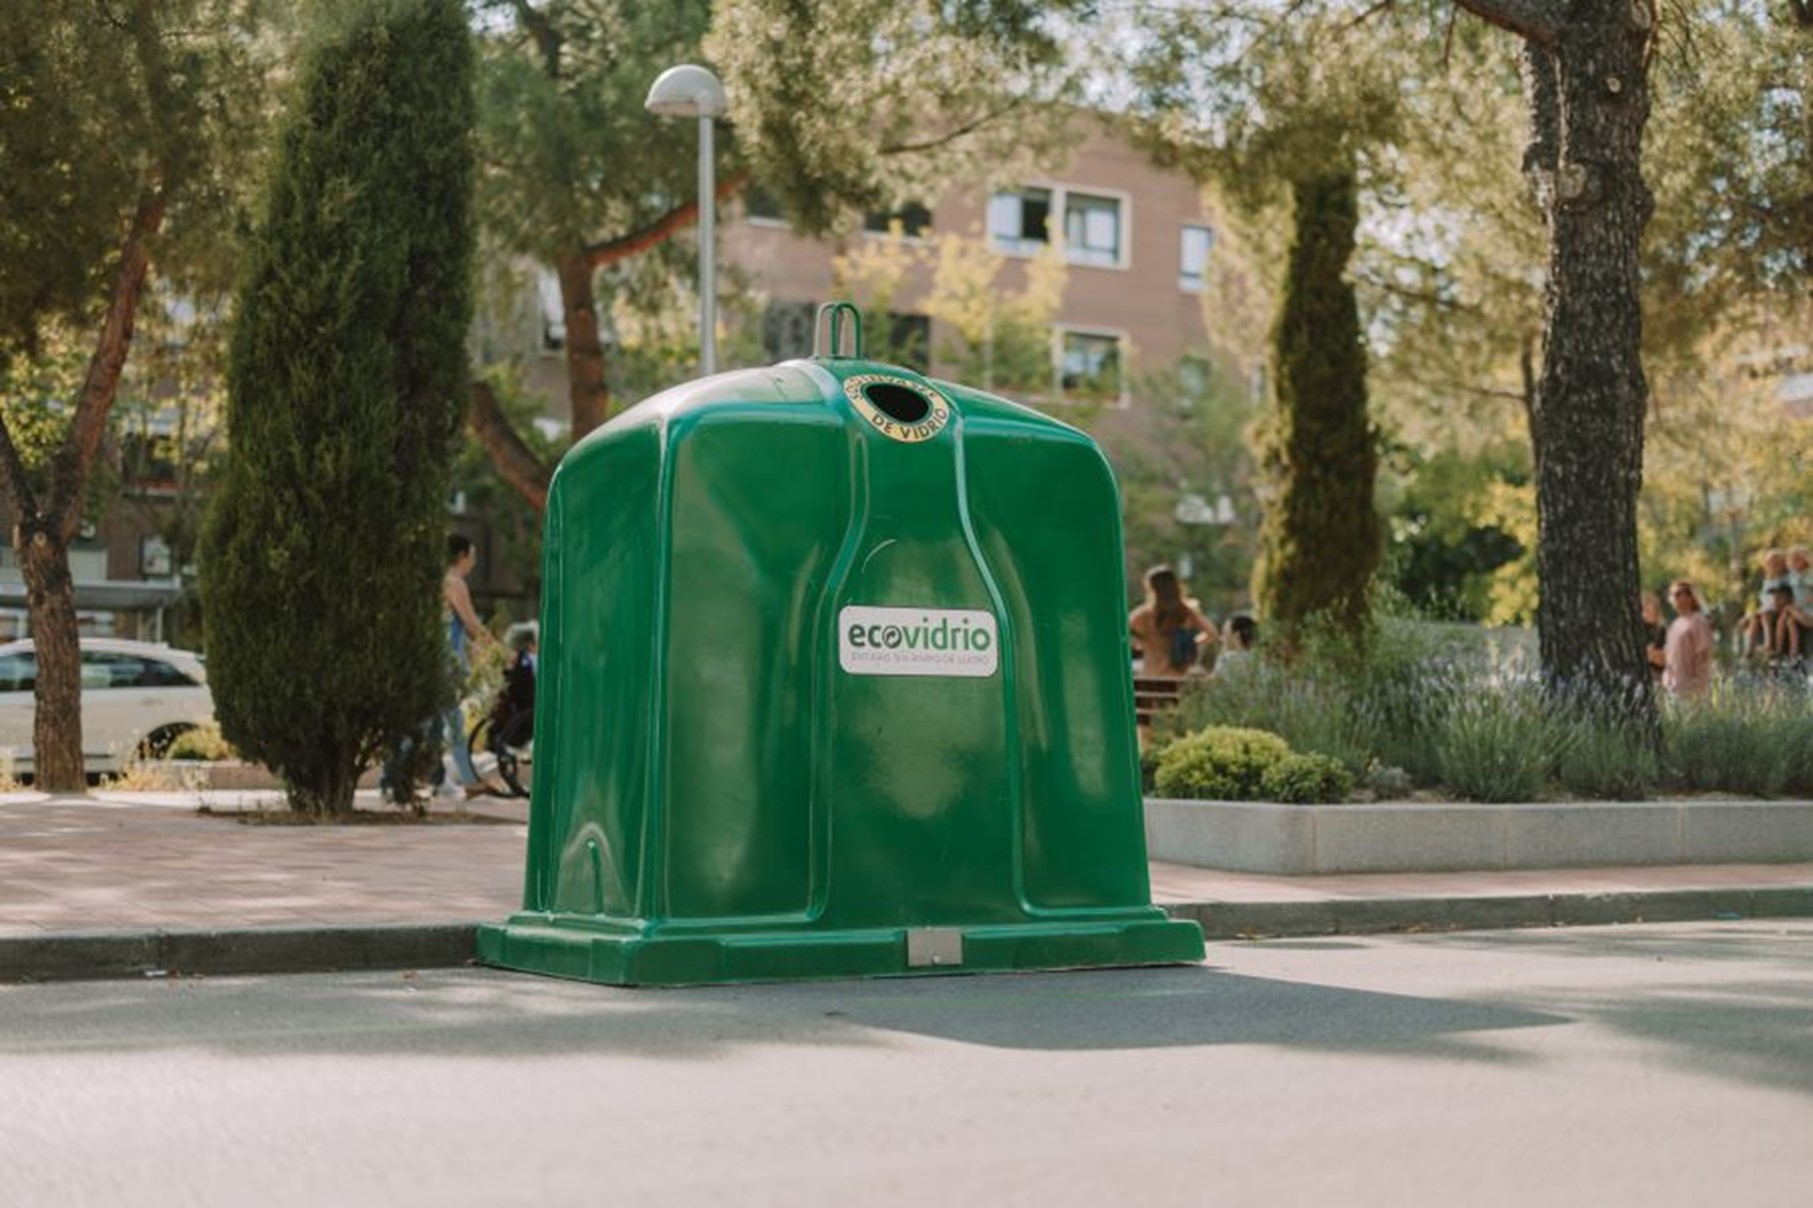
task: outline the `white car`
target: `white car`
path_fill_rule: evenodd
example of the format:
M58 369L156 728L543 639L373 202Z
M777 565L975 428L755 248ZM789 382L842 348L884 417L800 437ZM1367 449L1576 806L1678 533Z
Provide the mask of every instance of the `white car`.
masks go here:
M212 722L214 710L204 665L197 654L164 645L124 640L85 638L80 641L82 730L85 767L91 773L119 771L135 758L161 756L180 733ZM38 668L32 640L0 644L0 769L27 775L33 767L34 688Z

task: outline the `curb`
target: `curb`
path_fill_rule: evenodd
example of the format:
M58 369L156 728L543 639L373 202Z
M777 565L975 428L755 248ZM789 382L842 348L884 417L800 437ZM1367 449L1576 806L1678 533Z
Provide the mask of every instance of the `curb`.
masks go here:
M461 967L476 962L476 922L458 923L133 932L79 932L0 938L0 984L153 977L212 976ZM1599 894L1507 895L1451 898L1410 897L1279 902L1188 902L1163 905L1170 917L1198 922L1208 941L1292 937L1497 930L1667 922L1813 917L1813 885L1744 889L1688 889Z
M1744 919L1813 917L1813 886L1787 886L1758 889L1688 889L1602 893L1503 895L1453 898L1415 897L1322 900L1309 902L1181 903L1165 906L1173 917L1197 921L1208 940L1420 932L1438 932Z
M0 938L0 983L200 975L256 974L455 967L474 960L476 923L132 932L83 932Z

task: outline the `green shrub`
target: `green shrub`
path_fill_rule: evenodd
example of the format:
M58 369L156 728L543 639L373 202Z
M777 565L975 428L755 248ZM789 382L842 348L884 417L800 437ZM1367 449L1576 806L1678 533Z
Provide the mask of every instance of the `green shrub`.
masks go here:
M1804 731L1808 723L1807 707L1799 700L1753 692L1725 694L1667 709L1663 721L1664 746L1669 769L1678 786L1689 791L1720 791L1761 796L1779 795L1794 781L1803 783L1809 773L1794 764L1798 753L1804 750Z
M1536 689L1511 689L1498 692L1483 692L1456 703L1435 743L1435 755L1443 784L1457 796L1481 802L1515 802L1537 800L1545 787L1550 759L1550 727Z
M1787 781L1783 791L1799 796L1813 797L1813 708L1803 709L1798 718L1790 720L1786 727L1785 744L1789 752Z
M1211 727L1173 742L1161 753L1154 781L1158 794L1167 797L1222 800L1251 800L1258 793L1265 772L1291 754L1288 744L1276 735L1259 730L1230 727Z
M1457 702L1480 692L1491 691L1483 673L1417 644L1407 626L1382 626L1378 646L1362 680L1356 685L1351 710L1376 762L1404 769L1416 782L1434 783L1441 778L1435 744Z
M1628 699L1597 700L1539 686L1525 651L1464 626L1440 626L1381 614L1362 638L1319 620L1306 623L1288 663L1272 648L1242 676L1209 679L1191 687L1178 707L1158 719L1145 767L1151 787L1170 745L1209 727L1259 729L1282 739L1293 752L1333 757L1380 798L1403 797L1415 786L1434 785L1452 797L1494 802L1541 799L1551 786L1569 795L1613 800L1642 800L1663 785L1704 792L1813 795L1813 706L1800 683L1760 682L1726 687L1710 700L1665 709L1660 735ZM1231 797L1240 790L1217 778L1213 787L1177 791L1178 795ZM1173 776L1198 761L1179 753Z
M1173 739L1211 726L1231 726L1263 730L1283 738L1293 750L1329 755L1354 768L1363 768L1371 759L1369 735L1358 725L1350 707L1351 695L1342 677L1329 671L1298 664L1287 666L1262 661L1241 676L1209 679L1186 694L1179 707L1166 716L1163 733Z
M1554 743L1553 776L1562 789L1577 796L1610 800L1641 800L1647 798L1662 778L1661 760L1657 752L1635 723L1620 724L1588 724L1575 729Z
M1364 778L1365 788L1380 800L1392 800L1408 797L1415 787L1415 782L1404 769L1392 765L1376 764L1366 770Z
M174 760L218 761L236 759L238 754L222 735L216 722L205 726L186 730L172 741L167 751L167 758Z
M1259 791L1262 799L1290 804L1312 804L1343 801L1354 788L1354 776L1340 761L1324 755L1310 754L1290 754L1265 770L1261 777Z
M1641 800L1648 796L1663 777L1657 732L1644 720L1641 700L1635 695L1606 698L1594 691L1572 692L1562 689L1550 693L1545 703L1549 719L1550 773L1561 788L1572 795L1613 800Z

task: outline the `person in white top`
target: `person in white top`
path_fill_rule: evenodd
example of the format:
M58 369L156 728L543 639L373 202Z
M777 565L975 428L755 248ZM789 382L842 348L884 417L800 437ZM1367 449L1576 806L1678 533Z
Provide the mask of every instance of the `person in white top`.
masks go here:
M1774 587L1786 581L1790 571L1789 555L1781 549L1768 549L1763 555L1763 581L1757 608L1743 617L1739 623L1744 651L1767 651L1773 647L1778 624L1775 609Z
M1770 649L1776 655L1797 661L1810 652L1809 643L1813 636L1813 601L1808 594L1813 588L1813 577L1808 574L1808 551L1803 547L1796 547L1787 554L1788 573L1777 585L1774 629Z

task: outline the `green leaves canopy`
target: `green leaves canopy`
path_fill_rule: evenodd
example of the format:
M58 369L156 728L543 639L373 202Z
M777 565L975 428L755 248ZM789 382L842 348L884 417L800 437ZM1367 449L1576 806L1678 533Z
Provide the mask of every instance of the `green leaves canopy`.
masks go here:
M1066 122L1041 115L1041 109L1069 96L1078 79L1059 54L1062 15L1087 15L1095 6L1083 0L1038 4L1015 0L719 0L704 49L724 77L739 141L759 181L798 228L817 233L838 228L853 214L939 197L953 180L995 175L1061 146Z

